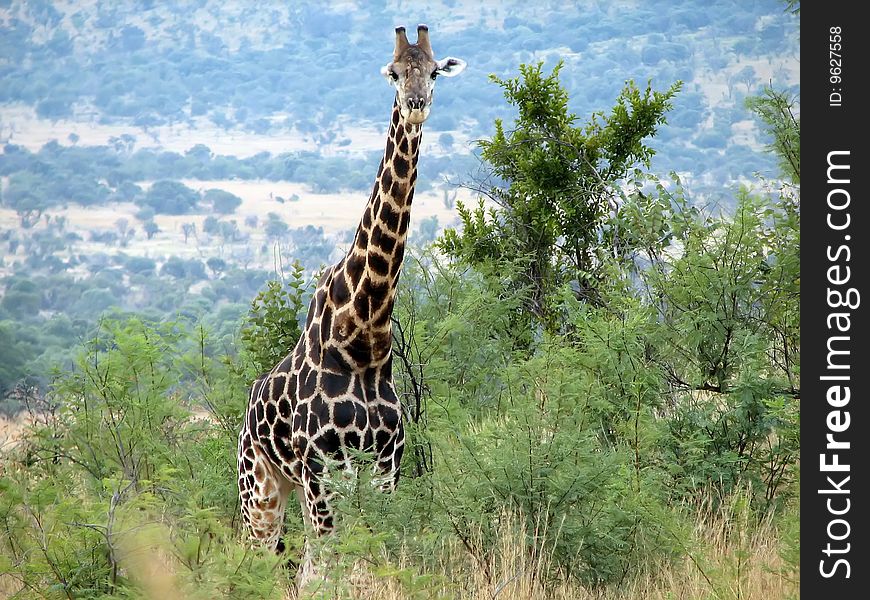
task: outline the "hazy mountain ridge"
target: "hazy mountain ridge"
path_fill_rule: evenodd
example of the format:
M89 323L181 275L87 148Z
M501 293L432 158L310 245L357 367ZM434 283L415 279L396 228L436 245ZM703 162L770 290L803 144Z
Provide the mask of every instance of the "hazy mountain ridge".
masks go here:
M11 353L8 372L43 371L104 311L120 306L158 319L165 314L213 315L219 332L228 334L263 282L297 258L311 271L334 257L346 243L371 184L382 147L392 93L377 71L391 57L394 25L430 24L436 54L462 57L470 64L463 76L440 82L425 136L411 242L424 243L454 220L455 182L472 178L478 165L473 140L490 137L496 117L509 126L514 116L488 75L515 77L520 62L566 62L560 74L580 123L596 111L608 111L628 78L662 91L679 78L685 83L656 139L652 171L663 177L673 169L707 202L729 202L735 185L759 172L773 178L777 167L742 100L768 83L784 89L798 82L797 23L779 2L636 2L562 4L557 2L429 3L424 11L411 2L341 2L322 10L318 3L188 2L0 1L0 274L0 337ZM150 191L155 181L176 181L185 205ZM232 210L219 212L207 193L216 188L234 195ZM16 377L0 373L0 387Z
M279 134L293 131L315 137L321 145L341 143L340 119L380 126L390 94L377 72L389 57L392 25L425 19L432 26L436 52L459 55L469 61L469 71L438 95L438 108L427 127L432 131L466 130L473 139L491 133L493 117L509 117L497 88L486 81L487 73L510 77L520 62L566 60L563 78L576 113L582 116L609 108L626 78L663 88L679 78L687 84L671 115L679 120L679 140L695 141L714 110L741 106L733 90L744 78L753 88L770 81L782 88L796 82L798 49L781 3L692 3L675 10L669 2L556 5L552 3L502 3L473 12L457 1L432 6L428 12L405 8L405 3L366 3L364 11L347 2L324 12L314 3L295 3L293 8L268 4L265 10L251 2L185 2L172 4L95 2L87 5L12 2L3 10L4 57L2 101L34 104L40 116L51 119L82 117L101 122L120 122L146 128L204 118L223 128L232 126L248 132ZM769 62L769 73L762 72L758 62ZM735 76L745 66L757 71ZM360 86L373 88L371 93L360 94ZM718 148L701 142L698 150Z

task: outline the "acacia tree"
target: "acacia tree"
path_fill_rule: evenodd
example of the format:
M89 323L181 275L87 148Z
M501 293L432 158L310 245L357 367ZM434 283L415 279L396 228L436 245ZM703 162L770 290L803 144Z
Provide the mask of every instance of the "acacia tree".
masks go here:
M800 348L800 207L799 118L793 113L798 98L768 89L747 103L773 138L769 148L780 160L782 180L765 183L771 191L740 189L734 212L720 216L705 215L689 203L679 182L669 189L659 184L657 194L630 193L616 221L622 234L630 237L644 259L634 281L645 292L644 305L652 309L644 358L657 365L668 386L668 404L660 408L670 432L662 446L672 464L677 465L674 491L705 498L713 488L721 497L748 482L756 505L765 509L779 507L794 489L796 460L799 450Z
M446 230L439 246L450 256L498 275L506 286L528 288L525 317L549 330L558 329L555 288L572 281L578 296L595 302L601 278L601 256L613 251L613 245L602 247L601 241L608 236L603 226L616 206L617 185L637 163L647 166L654 152L646 143L661 124L680 83L676 83L664 92L653 91L649 85L642 91L631 81L625 86L609 114L595 113L585 125L577 125L577 116L568 110L568 94L559 82L560 61L549 75L543 74L542 63L520 66L520 77L503 80L493 75L490 79L503 88L506 99L519 110L513 129L507 130L501 120L495 121L496 133L491 139L479 142L488 171L486 177L470 187L492 202L488 207L482 198L478 207L472 209L457 203L463 230Z
M763 90L762 94L748 98L746 102L747 107L756 114L774 141L767 147L776 154L779 160L780 168L784 176L794 184L800 184L800 119L796 112L797 96L768 87Z

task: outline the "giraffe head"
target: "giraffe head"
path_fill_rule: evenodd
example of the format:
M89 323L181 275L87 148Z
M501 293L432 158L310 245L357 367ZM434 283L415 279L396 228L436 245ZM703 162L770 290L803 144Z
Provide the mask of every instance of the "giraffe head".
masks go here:
M396 40L393 61L382 68L381 72L397 92L397 101L403 118L413 124L422 124L429 115L432 102L435 81L438 76L454 77L464 70L466 63L460 59L449 57L439 60L435 59L430 45L428 27L422 24L417 27L417 44L409 44L404 27L396 27Z

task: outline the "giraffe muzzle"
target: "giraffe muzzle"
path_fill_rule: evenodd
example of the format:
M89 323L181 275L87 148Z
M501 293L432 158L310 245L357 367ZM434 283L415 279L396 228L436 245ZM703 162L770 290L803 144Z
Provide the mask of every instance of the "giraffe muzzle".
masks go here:
M430 111L430 107L424 98L418 98L416 99L408 99L405 104L405 106L402 110L402 115L409 123L416 124L422 124L427 118Z
M423 110L426 104L425 99L421 97L416 98L409 98L407 101L408 107L412 110Z

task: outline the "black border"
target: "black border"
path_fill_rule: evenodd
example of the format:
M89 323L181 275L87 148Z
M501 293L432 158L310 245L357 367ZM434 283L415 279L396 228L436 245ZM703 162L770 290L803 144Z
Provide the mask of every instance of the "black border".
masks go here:
M801 133L802 156L801 335L802 339L801 450L801 596L807 598L851 599L868 597L870 590L870 535L867 530L868 494L867 441L869 434L866 387L870 380L867 315L870 310L870 291L866 284L868 261L867 242L870 232L867 210L866 180L870 177L867 128L868 98L864 82L870 72L869 23L858 15L863 2L807 2L800 7L801 35ZM828 332L828 313L849 310L851 316L849 370L851 399L848 405L850 427L836 436L852 445L840 453L839 462L850 464L848 484L850 508L842 517L849 522L849 537L835 544L850 544L849 553L828 557L823 552L828 541L827 526L836 517L829 514L826 500L835 496L835 507L842 507L845 496L819 493L831 487L826 478L831 474L839 483L842 474L821 472L820 455L825 451L829 405L825 394L832 383L819 379L827 373L828 338L838 332ZM828 152L848 150L850 228L839 232L827 227L827 197L831 189L844 186L827 183ZM830 308L827 301L829 268L836 262L828 260L828 246L834 251L842 244L850 245L852 260L838 262L851 268L851 280L840 288L855 287L861 295L860 305L853 310ZM831 84L830 28L842 27L842 83ZM837 558L845 558L851 565L848 579L842 564L831 578L824 578L820 572L821 559L829 570ZM830 106L830 94L836 90L842 94L841 106ZM835 535L846 529L842 523L835 525Z

